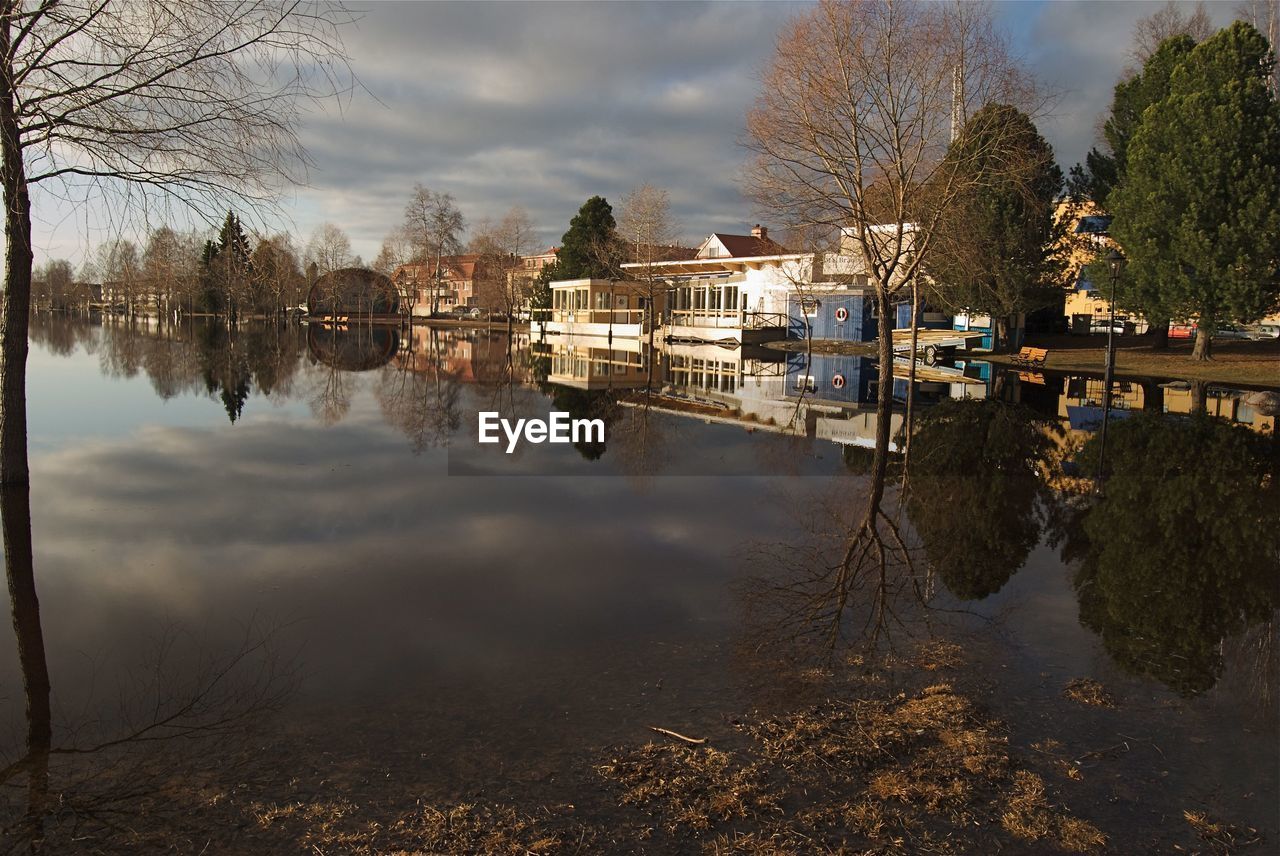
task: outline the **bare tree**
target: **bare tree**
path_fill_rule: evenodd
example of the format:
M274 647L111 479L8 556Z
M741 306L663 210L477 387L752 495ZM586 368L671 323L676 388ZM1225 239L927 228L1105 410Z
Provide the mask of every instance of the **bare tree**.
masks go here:
M286 308L299 305L305 298L306 292L301 264L289 234L278 234L259 241L252 255L252 272L256 301L262 309L278 312Z
M30 185L50 183L63 198L88 199L114 193L116 214L145 202L190 205L202 210L221 208L229 196L265 199L273 195L278 179L299 180L306 158L296 134L304 102L340 93L352 85L339 33L352 16L340 6L249 0L195 5L177 0L24 2L7 0L0 5L0 177L4 192L6 250L5 293L0 324L0 483L27 482L25 380L32 260Z
M403 225L392 229L382 243L379 253L375 258L371 266L374 270L389 276L400 266L411 262L414 257L414 247L407 231Z
M325 222L314 230L305 250L305 261L308 266L314 265L318 276L322 276L333 271L351 266L353 261L350 240L341 228L332 223Z
M183 238L170 227L165 226L152 230L142 256L143 277L158 313L165 316L175 307L179 296L186 288L195 273L192 249Z
M404 227L414 248L415 255L434 267L435 282L432 287L431 313L435 314L439 309L441 265L444 257L460 253L462 246L461 237L466 223L451 194L432 191L420 183L415 185L413 193L405 209Z
M1277 39L1280 39L1280 0L1246 0L1237 5L1235 12L1237 18L1248 22L1265 35L1272 49L1273 60L1277 55ZM1274 64L1271 71L1272 89L1280 96L1280 74Z
M468 251L482 255L482 265L477 266L476 292L484 306L504 312L510 327L517 310L524 306L532 285L532 277L522 274L523 257L531 251L535 234L533 224L526 211L521 206L513 206L497 224L485 218L475 224Z
M961 156L948 156L955 133L978 107L990 103L1010 103L1034 113L1034 90L1010 56L987 7L977 4L938 4L876 0L856 3L827 0L793 18L779 38L775 56L764 76L762 92L748 118L748 145L756 154L751 187L761 206L792 226L843 230L845 250L859 257L874 294L880 322L877 436L865 516L852 531L842 568L859 556L884 553L880 521L899 538L880 508L888 456L893 378L892 306L920 275L943 217L969 187L987 177L974 166L993 156L987 146L964 147ZM987 145L1000 146L998 135Z
M1180 6L1169 0L1163 6L1134 23L1133 42L1130 55L1135 64L1135 70L1140 69L1164 40L1176 35L1186 34L1198 43L1210 37L1216 30L1203 2L1198 2L1189 13Z
M619 239L627 244L623 257L639 266L629 270L629 276L642 284L642 291L646 301L647 322L651 347L655 321L652 315L656 301L669 287L666 278L654 265L671 258L671 249L677 242L679 227L671 212L668 192L645 182L632 189L623 200L617 228Z

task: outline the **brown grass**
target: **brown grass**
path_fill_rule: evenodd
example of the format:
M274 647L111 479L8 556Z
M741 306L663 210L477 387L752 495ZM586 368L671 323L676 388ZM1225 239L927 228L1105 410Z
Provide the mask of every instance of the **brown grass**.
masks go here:
M1262 838L1256 829L1249 827L1242 829L1210 817L1205 811L1185 810L1184 817L1200 838L1209 846L1211 852L1221 854L1232 854L1262 842Z
M1115 707L1114 699L1108 690L1098 681L1088 678L1077 678L1070 681L1063 689L1063 696L1078 703L1090 706L1103 707Z
M1042 779L1012 761L1001 724L985 718L970 700L942 682L913 693L882 699L831 700L812 708L743 725L752 742L738 753L673 745L650 745L620 755L598 772L622 786L622 802L644 806L668 832L718 831L706 849L715 854L986 852L995 841L1036 841L1079 852L1101 848L1106 838L1096 827L1052 805Z
M598 774L622 786L621 803L645 807L661 819L668 832L678 834L707 831L717 823L744 818L756 819L777 812L779 807L776 796L766 784L760 768L755 764L741 765L734 755L709 747L649 743L597 767Z
M339 853L345 854L480 853L498 856L522 856L532 854L590 852L594 834L585 827L576 827L573 835L543 829L543 823L506 806L485 806L461 804L443 809L426 806L405 814L385 825L369 820L359 808L348 800L307 804L253 805L250 811L262 828L282 826L295 837L301 851L320 854Z

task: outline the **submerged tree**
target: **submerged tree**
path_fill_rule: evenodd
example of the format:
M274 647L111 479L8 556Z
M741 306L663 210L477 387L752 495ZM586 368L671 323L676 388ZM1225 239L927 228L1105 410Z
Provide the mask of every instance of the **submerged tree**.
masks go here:
M1108 652L1124 667L1155 678L1184 694L1198 694L1213 686L1222 670L1222 640L1270 618L1280 605L1280 467L1275 439L1205 415L1178 418L1142 413L1111 424L1105 452L1105 494L1097 503L1079 510L1063 529L1064 557L1081 561L1076 576L1081 622L1099 634ZM1083 450L1083 467L1093 472L1100 450L1100 440L1092 439Z
M1025 406L988 399L944 400L920 417L912 450L911 488L906 500L907 512L930 563L952 594L963 600L978 600L995 593L1020 569L1040 539L1050 494L1045 477L1053 447L1052 426Z
M1005 344L1008 317L1050 305L1060 295L1064 277L1062 259L1055 251L1064 228L1055 216L1055 207L1064 182L1052 150L1028 116L1013 106L991 103L970 119L952 146L952 156L968 161L987 179L970 184L948 210L938 229L938 243L928 265L932 295L940 304L955 311L970 311L991 315L995 323L995 348Z
M1212 338L1220 323L1255 321L1274 307L1280 295L1280 108L1269 81L1274 60L1268 43L1252 26L1239 21L1196 47L1171 74L1169 96L1147 108L1128 148L1126 175L1110 197L1115 220L1111 230L1129 258L1130 276L1154 291L1168 316L1196 317L1199 325L1193 355L1200 360L1210 359Z
M305 159L297 133L305 102L342 92L349 84L340 31L352 16L339 6L288 5L259 1L196 4L161 1L63 0L59 2L9 2L0 7L0 180L4 191L6 252L4 300L0 315L0 483L27 482L25 372L32 264L31 185L49 185L61 197L84 200L114 193L120 207L142 199L193 205L204 211L230 197L265 199L274 194L278 179L296 180Z
M793 18L784 30L747 123L749 146L756 154L752 189L758 201L790 226L843 229L848 249L860 257L881 319L893 318L892 303L915 282L932 250L943 218L974 183L990 179L977 168L986 151L978 145L964 151L964 157L947 157L950 143L970 114L989 102L1026 106L1031 89L993 28L989 10L975 4L952 5L874 0L858 3L827 0ZM879 402L887 408L892 397L893 331L885 323L878 338ZM878 426L872 484L882 484L887 459L889 425L886 418ZM878 508L881 493L873 489L867 508Z
M412 246L415 259L432 266L431 274L437 279L431 290L431 314L439 311L440 291L439 283L443 273L442 267L444 258L461 252L465 221L451 194L431 190L420 183L415 185L413 193L405 206L403 228Z

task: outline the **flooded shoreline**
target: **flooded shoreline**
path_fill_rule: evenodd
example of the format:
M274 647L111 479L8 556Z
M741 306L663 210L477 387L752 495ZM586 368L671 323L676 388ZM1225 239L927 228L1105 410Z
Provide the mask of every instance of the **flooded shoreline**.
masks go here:
M313 337L290 327L236 333L235 339L93 328L37 333L32 361L32 486L29 512L40 616L54 693L46 843L84 841L105 852L169 844L226 851L809 852L803 834L827 847L1233 852L1277 840L1274 590L1267 588L1272 482L1242 476L1263 460L1275 463L1272 418L1234 403L1230 418L1143 423L1142 386L1116 396L1134 415L1112 423L1106 496L1063 514L1091 476L1090 386L1056 388L962 366L946 381L926 380L915 398L912 493L901 503L896 454L883 509L907 539L910 560L858 577L841 608L812 623L815 586L836 565L868 482L860 364L838 364L847 382L830 386L831 366L758 364L748 354L687 354L687 361L580 360L584 389L537 378L538 353L520 342L451 333L420 349ZM904 791L876 778L895 770L875 764L803 796L805 776L830 773L804 744L770 749L778 725L927 715L922 739L895 745ZM475 411L599 412L609 425L605 443L522 457L514 468L474 454ZM1133 550L1112 554L1130 532L1149 538L1161 514L1182 532L1182 488L1149 462L1177 457L1188 443L1221 449L1221 466L1199 472L1213 493L1193 493L1239 524L1205 528L1203 540L1172 548L1134 535ZM923 758L946 745L943 733L983 733L984 759L954 805L924 786ZM6 765L21 756L27 725L16 655L3 662ZM647 409L627 376L654 373L670 397L697 405L697 413ZM6 840L24 841L27 792L15 787L4 807ZM620 407L592 386L602 376L641 405ZM739 805L714 787L728 777L757 795ZM575 366L573 354L549 355L548 374ZM1165 505L1127 501L1164 484ZM1254 555L1258 573L1221 577ZM674 776L690 781L688 793L656 788ZM1183 400L1164 390L1161 404L1175 414ZM707 742L705 745L651 731L654 726ZM56 408L38 384L58 385Z

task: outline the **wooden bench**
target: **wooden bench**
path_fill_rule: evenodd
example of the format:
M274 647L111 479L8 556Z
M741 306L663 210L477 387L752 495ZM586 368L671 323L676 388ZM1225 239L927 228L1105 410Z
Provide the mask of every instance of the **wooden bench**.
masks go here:
M1021 365L1036 366L1043 366L1048 356L1048 350L1043 348L1022 347L1018 354L1014 358L1014 362Z

